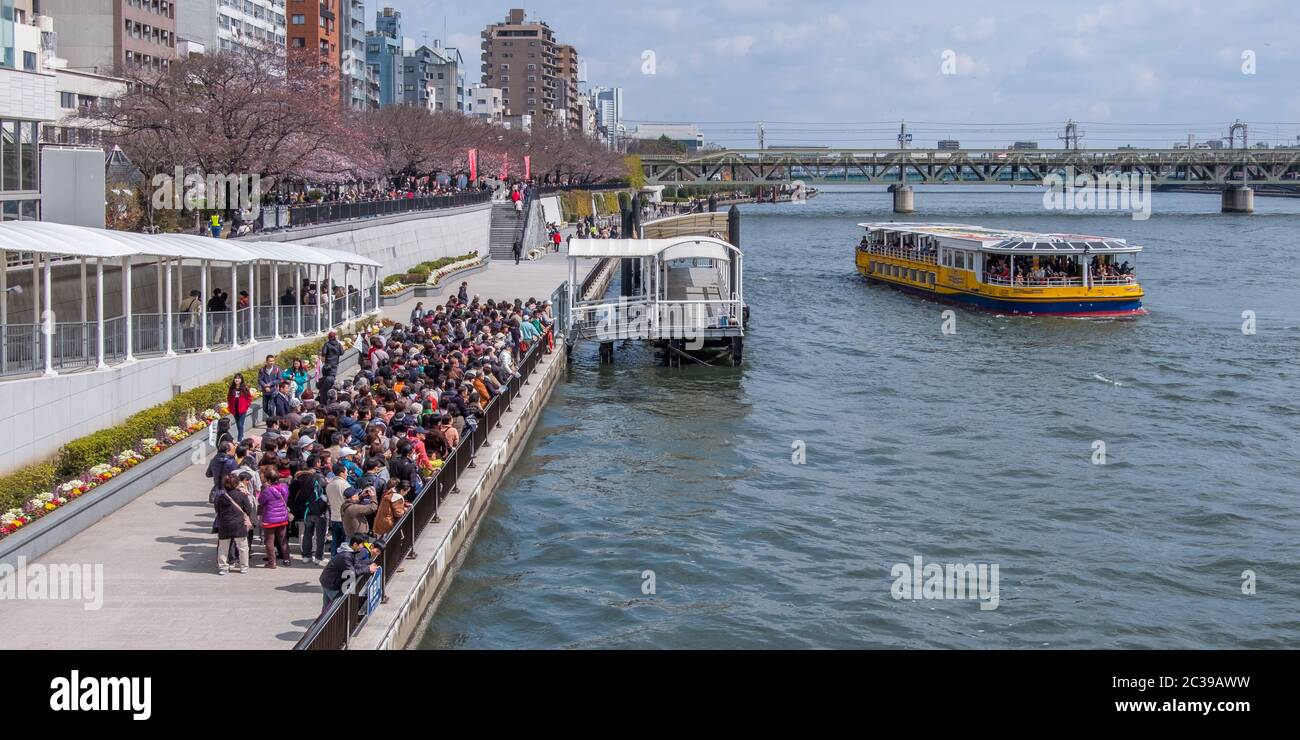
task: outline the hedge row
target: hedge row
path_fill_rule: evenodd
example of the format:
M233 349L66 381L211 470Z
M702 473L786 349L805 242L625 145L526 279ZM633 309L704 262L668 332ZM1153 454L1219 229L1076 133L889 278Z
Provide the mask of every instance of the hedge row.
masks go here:
M19 507L39 493L50 491L56 484L79 475L93 466L107 461L124 450L134 448L141 438L162 437L161 431L172 424L181 426L192 408L197 414L226 400L229 378L183 392L167 402L132 415L121 425L99 431L66 443L53 459L26 467L0 478L0 512ZM321 343L317 341L290 348L277 354L277 361L283 368L294 360L315 357ZM242 372L248 382L254 381L259 364ZM359 331L374 320L367 318L355 323Z

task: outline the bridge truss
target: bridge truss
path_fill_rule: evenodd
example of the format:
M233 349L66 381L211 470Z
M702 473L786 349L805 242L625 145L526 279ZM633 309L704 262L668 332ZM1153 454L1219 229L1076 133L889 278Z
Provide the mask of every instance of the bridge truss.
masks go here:
M842 151L816 150L735 149L691 155L641 155L647 185L737 186L780 185L801 181L809 184L926 185L1041 185L1045 177L1065 174L1100 176L1129 173L1150 175L1153 186L1218 186L1271 184L1300 188L1300 149L1170 150L1140 149L1030 150L932 150L888 149Z

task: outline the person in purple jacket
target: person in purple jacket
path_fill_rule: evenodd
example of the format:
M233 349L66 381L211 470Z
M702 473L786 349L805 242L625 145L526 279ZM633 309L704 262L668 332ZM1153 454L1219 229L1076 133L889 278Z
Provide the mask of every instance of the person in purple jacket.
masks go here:
M287 566L291 565L287 535L288 525L292 517L288 504L289 491L276 472L270 471L266 477L266 482L258 499L266 551L266 568L276 569L277 553L283 565Z

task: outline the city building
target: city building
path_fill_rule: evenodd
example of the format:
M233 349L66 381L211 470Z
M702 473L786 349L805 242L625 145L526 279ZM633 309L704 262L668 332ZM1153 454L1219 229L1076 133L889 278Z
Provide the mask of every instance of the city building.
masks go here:
M288 51L292 53L297 50L310 50L318 53L321 66L326 72L326 83L333 98L340 99L341 84L340 65L341 61L339 11L340 0L287 0L288 26Z
M938 150L958 150L961 148L959 140L945 139L938 141L937 146Z
M367 56L367 36L364 0L342 0L340 7L340 80L343 102L350 110L359 111L373 110L379 107L378 78L369 66Z
M506 118L519 120L521 127L524 115L532 122L558 123L568 118L568 101L561 102L560 85L569 85L568 78L560 78L559 45L551 28L544 22L528 20L524 9L510 9L504 22L489 25L481 34L483 85L503 90L503 103ZM576 62L576 51L566 52L566 58ZM576 70L570 73L576 79Z
M596 132L612 146L616 148L626 132L623 123L623 91L621 87L601 87L597 86L591 88L589 95L592 102Z
M556 108L559 112L558 119L568 127L574 129L582 129L583 119L581 112L581 96L579 92L579 82L585 83L585 76L576 50L572 45L561 44L556 47L557 69L557 93Z
M377 12L376 30L366 33L366 63L378 87L378 105L383 108L401 102L403 82L403 45L400 12L387 7Z
M163 70L176 58L177 35L176 16L177 8L173 0L40 0L40 14L50 16L58 26L60 55L67 60L67 68L101 74L109 74L124 66Z
M122 96L127 92L128 84L126 80L72 69L51 69L55 76L55 90L58 97L59 119L52 125L45 125L40 142L47 144L105 147L107 131L102 124L85 120L80 115L87 111L106 108L111 105L113 100Z
M643 141L654 141L665 137L670 140L683 146L690 152L695 152L703 147L703 135L699 127L693 124L639 124L632 134L632 138Z
M520 115L507 115L503 117L502 126L508 129L517 130L525 132L531 131L533 123L533 116L526 114Z
M174 0L176 8L176 33L180 40L201 43L206 51L227 51L238 48L271 48L283 51L286 45L286 0Z
M104 225L104 150L95 145L102 143L105 133L97 124L80 118L86 110L104 107L127 90L127 81L67 68L67 60L59 57L55 18L34 13L35 4L29 0L0 0L0 221L45 219L82 225ZM19 253L9 253L10 267L16 260L31 259ZM59 198L50 198L47 193L58 193Z
M31 1L0 0L0 221L39 219L41 210L40 173L38 163L38 146L43 126L59 118L55 77L41 66L42 31L33 24Z
M403 79L401 94L396 102L403 104L424 107L431 111L439 108L438 89L433 80L436 66L441 59L429 46L421 46L405 52L402 58ZM411 42L407 38L403 44Z
M464 62L459 50L453 47L443 47L441 40L435 40L432 50L437 57L431 70L434 75L432 81L437 90L437 109L466 113L465 99Z
M473 117L493 123L502 123L504 120L503 91L499 89L480 85L470 89L468 104L469 112Z

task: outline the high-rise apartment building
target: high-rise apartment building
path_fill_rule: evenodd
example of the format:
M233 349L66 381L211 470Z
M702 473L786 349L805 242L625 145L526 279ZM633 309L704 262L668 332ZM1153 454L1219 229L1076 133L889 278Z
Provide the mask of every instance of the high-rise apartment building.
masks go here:
M542 21L529 21L523 9L511 9L504 22L490 25L482 32L482 63L483 85L503 90L503 104L506 118L530 119L534 123L566 124L576 118L576 85L579 75L577 53L572 47L560 47L550 26ZM574 87L569 89L571 79Z
M557 46L557 110L561 112L560 118L567 127L580 131L583 126L582 104L579 89L579 83L584 81L577 50L572 45L562 44Z
M52 17L57 24L59 53L66 60L68 68L105 74L121 67L140 67L156 70L165 70L176 57L177 31L177 7L173 0L40 0L40 13Z

